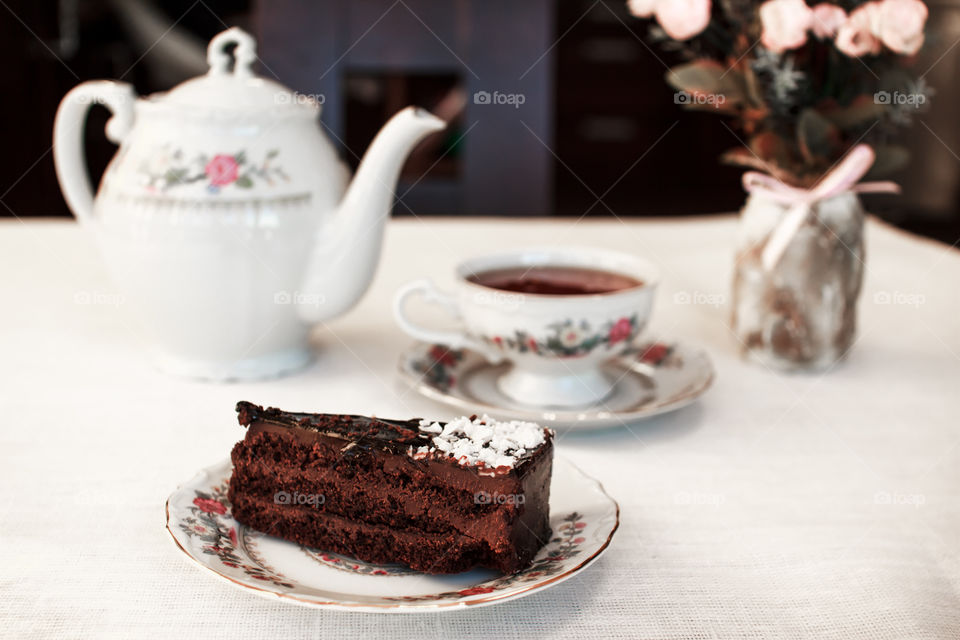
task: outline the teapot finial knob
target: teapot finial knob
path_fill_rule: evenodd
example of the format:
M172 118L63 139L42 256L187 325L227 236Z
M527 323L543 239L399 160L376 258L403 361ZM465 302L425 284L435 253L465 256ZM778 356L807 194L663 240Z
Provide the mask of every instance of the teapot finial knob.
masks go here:
M225 50L228 45L235 44L235 48L233 52L234 64L233 74L241 76L248 76L252 74L250 67L257 57L255 39L249 34L237 27L233 27L216 35L210 42L208 46L207 58L210 69L209 73L214 75L227 73L230 56Z

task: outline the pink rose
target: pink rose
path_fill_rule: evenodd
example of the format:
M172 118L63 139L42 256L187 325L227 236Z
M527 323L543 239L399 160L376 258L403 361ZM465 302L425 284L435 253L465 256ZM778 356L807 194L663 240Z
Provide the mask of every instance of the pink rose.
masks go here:
M450 349L441 345L434 345L429 349L429 354L435 363L447 366L454 366L456 363L456 357Z
M668 35L675 40L686 40L699 34L706 28L710 20L711 6L711 0L658 0L655 12L657 20Z
M813 12L803 0L769 0L762 4L759 11L762 24L762 31L761 42L768 49L774 52L781 53L786 50L799 48L807 42L807 31L811 28L813 20Z
M657 0L628 0L628 9L633 15L639 18L650 18L654 13L656 8Z
M220 154L215 156L209 161L205 167L205 172L209 179L211 184L217 186L224 186L236 181L238 174L238 166L233 156Z
M711 0L628 0L628 7L632 14L641 18L647 18L655 16L659 24L670 37L676 40L686 40L699 34L706 28L710 20L711 6Z
M812 31L817 38L824 39L832 38L847 19L847 14L843 9L836 5L825 2L812 7Z
M847 21L841 26L837 33L835 43L839 50L850 57L860 57L868 54L875 55L879 54L882 48L881 42L874 34L879 32L880 22L880 8L878 2L868 2L854 10L848 17Z
M924 28L928 13L926 5L920 0L882 0L879 4L879 31L873 33L891 50L900 54L914 55L920 49L924 42Z
M628 318L620 318L612 326L609 332L608 338L610 345L615 344L628 338L632 331L632 324Z
M194 504L203 511L207 513L216 513L221 515L226 513L226 506L215 500L196 497L193 501Z
M669 352L669 348L667 345L660 343L654 343L649 345L639 357L639 361L657 366L665 359Z

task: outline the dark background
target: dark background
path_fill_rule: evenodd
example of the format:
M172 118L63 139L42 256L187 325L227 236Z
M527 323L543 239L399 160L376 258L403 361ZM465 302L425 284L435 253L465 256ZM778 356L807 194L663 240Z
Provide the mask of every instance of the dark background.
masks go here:
M647 23L630 17L622 0L286 0L235 2L212 0L70 0L35 2L6 0L0 8L0 52L4 61L3 138L7 148L0 158L0 216L69 216L56 182L50 147L52 124L59 100L73 86L88 79L113 78L132 83L141 94L164 90L205 70L205 41L228 26L242 26L259 38L260 72L304 93L324 96L322 124L347 161L354 165L381 124L398 108L413 103L432 109L462 99L449 131L418 149L404 169L396 215L437 215L674 216L733 211L743 202L738 169L719 165L719 153L741 142L714 114L682 111L662 77L667 67L678 60L645 41ZM960 24L952 4L932 4L930 45L916 67L937 91L931 110L920 114L907 137L915 161L895 178L904 185L904 195L869 199L870 210L903 227L952 243L960 237L958 190L960 136L955 85L960 60L959 33L939 25ZM108 112L98 107L92 111L86 133L90 172L96 179L116 149L102 135ZM521 107L475 104L475 91L523 94Z

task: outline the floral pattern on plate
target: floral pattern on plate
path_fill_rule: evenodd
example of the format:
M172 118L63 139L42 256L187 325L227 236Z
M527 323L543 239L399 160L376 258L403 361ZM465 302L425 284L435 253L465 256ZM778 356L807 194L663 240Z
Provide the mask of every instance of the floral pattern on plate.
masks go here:
M560 429L585 429L614 427L684 407L695 400L711 386L715 371L708 354L702 350L683 343L667 340L639 341L626 352L604 364L603 369L616 383L613 393L595 406L565 410L521 404L500 392L495 382L510 364L491 364L480 354L469 349L451 349L445 345L417 342L400 356L399 374L420 393L465 413L485 413L499 419L529 420Z
M179 548L198 564L236 585L262 595L286 599L299 604L336 609L387 612L418 610L433 611L470 606L481 606L520 597L559 583L587 567L606 549L619 524L619 508L600 485L563 458L555 458L551 492L551 524L555 533L527 568L512 575L499 575L484 569L448 576L432 576L395 566L379 566L309 549L250 529L232 519L226 488L232 468L228 460L206 469L171 495L167 503L167 528Z
M238 528L242 526L235 522L229 514L229 504L227 498L228 478L206 490L196 490L191 506L187 507L190 514L185 516L179 524L180 529L189 537L196 537L201 544L202 553L216 556L224 566L242 570L247 576L253 579L272 582L277 585L289 588L294 587L271 568L259 563L246 563L243 559L244 553L239 547Z
M439 344L430 346L425 358L418 359L413 365L418 372L422 374L425 380L439 388L448 389L454 386L457 382L456 369L459 362L463 360L463 351L454 349Z
M627 354L636 354L637 361L655 367L660 367L678 369L683 367L684 363L682 357L679 353L676 345L660 342L648 342L630 350Z
M381 576L394 575L409 575L416 574L416 571L402 565L380 565L342 555L301 546L301 550L311 559L324 565L339 570L362 575Z

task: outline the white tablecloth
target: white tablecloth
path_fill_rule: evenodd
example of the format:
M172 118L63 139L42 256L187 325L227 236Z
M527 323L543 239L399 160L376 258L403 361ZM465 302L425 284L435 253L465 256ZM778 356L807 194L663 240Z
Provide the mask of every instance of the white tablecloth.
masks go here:
M91 242L72 222L2 222L0 231L0 637L419 637L839 638L960 638L960 253L871 222L868 227L868 271L860 311L860 338L849 360L827 375L780 375L741 361L727 324L728 307L711 305L727 295L736 222L726 216L685 221L591 222L552 221L400 220L391 222L376 283L357 309L317 331L318 361L299 375L259 384L212 385L173 379L153 371L143 357L135 322L116 298ZM401 616L318 611L266 600L216 580L177 551L164 527L164 500L172 490L202 467L223 458L243 434L232 408L239 398L293 409L449 418L451 412L399 387L394 372L399 351L410 342L390 320L390 294L401 282L429 273L443 283L462 254L534 243L578 243L630 250L659 262L664 273L652 331L706 346L716 361L715 387L695 406L626 428L562 436L559 451L601 481L622 506L622 524L607 555L579 577L530 597L482 609Z

